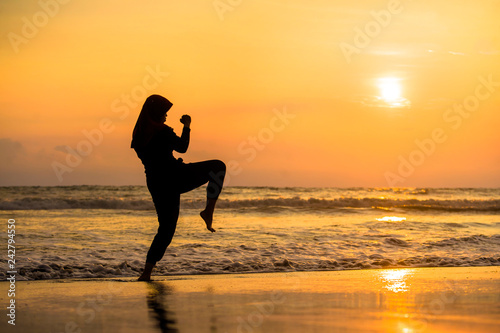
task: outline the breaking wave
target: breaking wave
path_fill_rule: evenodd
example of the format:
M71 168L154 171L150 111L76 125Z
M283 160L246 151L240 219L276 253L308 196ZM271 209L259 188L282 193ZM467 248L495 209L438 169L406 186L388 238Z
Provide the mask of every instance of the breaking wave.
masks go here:
M453 212L473 211L490 212L500 212L500 200L496 199L475 200L461 199L449 200L427 199L422 200L414 199L355 198L351 197L328 199L317 199L313 198L305 199L298 197L292 198L273 198L265 199L219 200L218 209L256 209L260 210L273 209L312 209L316 210L365 208L366 209L399 209L423 211L431 210ZM0 200L0 210L45 210L68 209L108 209L131 210L154 210L152 200L129 200L122 198L103 198L89 199L24 197L19 200ZM186 208L203 208L204 200L197 200L183 200L182 205Z
M308 258L270 258L254 257L233 259L223 258L215 258L205 261L169 258L168 269L165 264L159 264L155 271L155 275L187 275L208 274L274 272L339 270L428 267L462 267L485 266L500 266L500 256L490 257L483 256L463 257L452 257L427 255L402 258L393 258L379 254L374 254L367 257L325 258L312 259ZM113 262L95 262L63 263L59 261L31 262L19 265L17 280L38 280L68 278L102 278L138 276L142 271L144 263L140 260L125 260ZM6 276L5 272L0 272L0 281L5 280Z

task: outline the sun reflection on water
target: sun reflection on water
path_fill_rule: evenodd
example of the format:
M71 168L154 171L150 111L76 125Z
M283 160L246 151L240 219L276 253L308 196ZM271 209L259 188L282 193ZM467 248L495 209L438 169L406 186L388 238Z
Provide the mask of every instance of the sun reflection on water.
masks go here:
M376 218L377 221L386 222L399 222L406 221L406 217L389 216L385 216L381 218Z
M381 273L381 280L385 283L384 288L396 293L400 292L404 292L408 291L409 287L407 283L408 278L411 277L411 269L399 269L397 270L386 270Z

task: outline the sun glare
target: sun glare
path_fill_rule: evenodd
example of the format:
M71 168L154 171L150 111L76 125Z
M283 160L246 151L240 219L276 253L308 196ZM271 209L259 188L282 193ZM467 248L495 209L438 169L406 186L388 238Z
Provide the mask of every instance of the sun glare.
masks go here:
M402 89L401 80L397 78L393 77L386 77L377 79L377 88L378 86L380 96L379 97L382 102L387 106L392 107L406 107L410 104L408 100L402 96Z
M398 270L390 270L382 271L381 276L382 281L386 283L385 288L394 292L406 292L409 288L406 282L411 275L412 271L408 269L400 269Z
M395 78L383 78L379 80L379 87L381 95L382 98L386 101L390 103L396 101L401 98L401 87L399 81Z
M385 216L381 218L376 218L377 221L386 222L401 222L406 221L406 217L389 216Z

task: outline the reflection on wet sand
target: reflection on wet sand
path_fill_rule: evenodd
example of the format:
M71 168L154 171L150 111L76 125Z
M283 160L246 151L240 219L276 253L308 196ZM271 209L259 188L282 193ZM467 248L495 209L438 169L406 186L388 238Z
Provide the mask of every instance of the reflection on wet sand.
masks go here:
M166 296L171 294L172 292L171 288L168 286L159 282L152 281L148 282L148 286L149 292L147 296L147 302L151 317L156 321L162 333L168 332L171 333L180 331L175 327L176 325L175 315L173 311L169 311L167 303Z

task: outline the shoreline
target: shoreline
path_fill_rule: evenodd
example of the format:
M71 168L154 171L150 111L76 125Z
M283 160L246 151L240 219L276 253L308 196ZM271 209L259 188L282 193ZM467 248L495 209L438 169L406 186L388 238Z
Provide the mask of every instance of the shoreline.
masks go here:
M268 274L313 273L336 272L367 271L415 269L458 268L477 268L500 267L500 265L477 265L473 266L392 266L382 267L360 268L327 269L295 270L287 270L247 271L206 272L194 273L176 273L155 275L153 270L152 281L158 281L177 280L182 279L182 277L198 277L219 275L222 276L245 275L262 274ZM68 282L77 281L81 282L90 281L110 281L133 282L135 278L139 277L140 273L138 270L137 275L132 276L80 277L51 278L47 279L33 279L29 280L23 277L19 280L20 274L18 273L16 277L16 282L32 282L36 281L55 282ZM0 283L9 281L6 279L1 279Z
M216 275L222 277L226 276L241 275L241 276L259 274L290 274L295 273L299 274L318 273L353 272L364 271L397 270L419 269L449 269L458 268L462 269L489 268L499 268L500 272L500 265L479 265L477 266L399 266L371 268L363 268L329 269L308 270L294 271L293 270L287 271L271 271L225 272L218 272L188 273L177 273L156 275L152 274L152 282L159 281L169 281L182 280L186 277L202 277L206 276L208 277ZM59 281L64 282L106 281L129 282L134 282L134 278L136 278L140 275L139 271L136 277L131 276L91 277L87 278L83 277L46 279L30 280L17 280L17 282L34 282L36 281L55 282ZM1 280L0 282L9 282L5 280Z
M39 332L156 332L160 331L197 332L360 332L491 332L500 329L500 266L481 266L477 267L431 267L332 271L210 274L196 275L155 276L152 282L135 281L136 277L115 278L34 280L16 282L16 326L8 325L6 315L0 325L2 332L34 331ZM8 304L7 292L1 292L0 304ZM6 281L0 284L5 291Z

